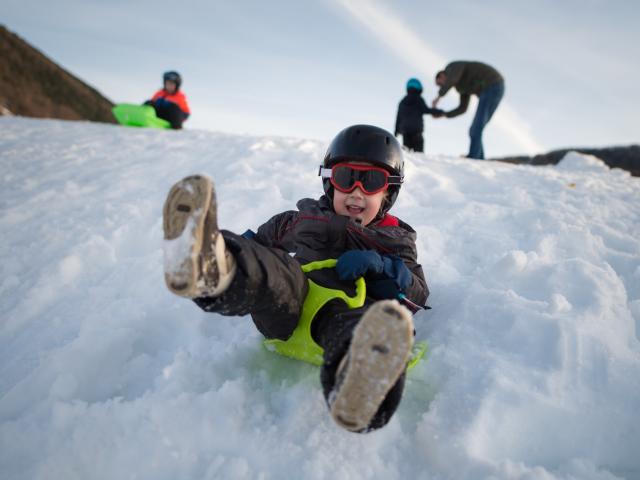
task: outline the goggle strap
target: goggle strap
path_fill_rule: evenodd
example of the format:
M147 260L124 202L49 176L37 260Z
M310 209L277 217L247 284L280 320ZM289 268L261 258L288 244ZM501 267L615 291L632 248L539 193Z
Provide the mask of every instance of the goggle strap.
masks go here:
M330 168L325 168L321 165L319 168L318 176L321 176L321 178L331 178L332 173L332 169Z

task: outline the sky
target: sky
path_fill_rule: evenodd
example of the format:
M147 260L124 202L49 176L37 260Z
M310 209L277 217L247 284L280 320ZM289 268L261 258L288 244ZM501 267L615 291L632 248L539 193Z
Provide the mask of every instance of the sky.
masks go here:
M564 146L600 147L638 143L637 113L640 97L636 84L640 71L639 3L619 0L515 1L503 0L475 1L343 0L271 1L191 1L179 4L167 1L1 0L2 23L115 102L139 103L149 98L160 85L162 72L172 69L180 71L193 112L186 128L316 139L327 142L346 125L368 122L393 131L397 107L409 77L418 77L424 85L424 97L429 103L436 95L434 74L452 60L480 60L496 67L506 79L506 96L484 134L487 156L539 153ZM454 155L467 154L469 128L475 108L475 100L463 117L436 120L425 116L426 151ZM458 105L458 95L452 90L439 105L448 110Z

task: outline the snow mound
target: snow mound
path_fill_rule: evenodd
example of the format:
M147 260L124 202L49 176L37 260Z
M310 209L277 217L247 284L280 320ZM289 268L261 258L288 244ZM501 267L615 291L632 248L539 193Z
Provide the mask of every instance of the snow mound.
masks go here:
M608 172L610 170L606 163L597 157L592 155L580 153L575 151L569 151L565 155L556 166L557 170L568 171L574 171L600 173Z
M365 436L343 431L331 421L320 390L317 368L266 352L250 319L208 314L168 292L163 281L162 204L172 183L192 173L209 174L216 182L220 226L238 232L255 228L277 212L295 208L296 200L323 194L317 172L325 142L290 138L241 136L199 131L159 131L75 122L0 117L0 477L10 479L214 479L223 478L304 479L559 479L606 480L639 478L640 386L640 180L585 155L569 154L559 167L538 167L413 154L407 155L407 177L393 212L417 230L419 257L431 288L430 311L415 315L417 337L429 341L429 358L411 371L400 408L387 427Z

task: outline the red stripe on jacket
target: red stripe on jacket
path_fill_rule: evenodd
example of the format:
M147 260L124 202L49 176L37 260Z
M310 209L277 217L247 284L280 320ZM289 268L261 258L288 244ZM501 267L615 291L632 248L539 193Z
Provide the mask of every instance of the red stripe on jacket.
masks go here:
M399 226L399 222L398 218L387 213L386 213L384 217L377 223L376 222L375 226L380 227L395 226Z

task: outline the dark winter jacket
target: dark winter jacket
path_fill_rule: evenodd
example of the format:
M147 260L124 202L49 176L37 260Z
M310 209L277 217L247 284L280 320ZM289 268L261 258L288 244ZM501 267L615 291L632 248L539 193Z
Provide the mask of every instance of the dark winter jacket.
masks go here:
M345 251L354 249L367 250L374 250L383 255L394 255L400 257L412 273L411 285L405 293L410 300L421 305L425 304L429 293L422 268L417 262L416 233L409 225L388 214L365 227L354 222L347 217L336 214L326 196L322 196L319 200L303 199L297 203L298 211L286 211L273 217L259 228L254 240L265 246L281 249L294 254L296 259L303 264L313 261L339 257ZM348 292L353 292L353 282L341 281L333 269L324 269L309 273L309 277L319 284L332 288L338 288Z
M502 75L494 68L486 64L480 62L466 61L455 61L447 65L444 71L446 74L446 83L439 89L439 96L442 97L453 87L460 93L460 103L457 108L444 114L450 118L466 113L471 95L475 95L479 96L485 89L493 85L504 81Z
M431 114L440 110L434 109L427 106L420 93L414 89L409 89L408 94L399 102L394 135L398 134L409 135L417 133L422 133L424 128L423 117L424 114Z

